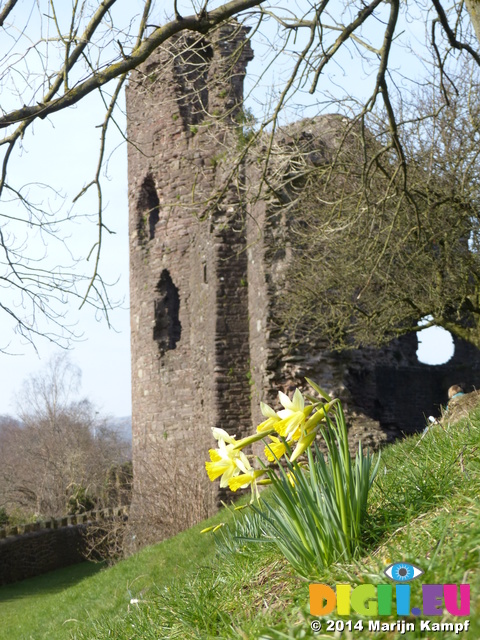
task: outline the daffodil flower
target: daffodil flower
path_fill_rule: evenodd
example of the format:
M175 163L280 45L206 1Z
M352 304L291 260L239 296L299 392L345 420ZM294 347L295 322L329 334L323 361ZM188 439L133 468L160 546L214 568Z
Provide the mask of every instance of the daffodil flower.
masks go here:
M265 455L270 462L274 462L282 457L286 452L286 446L285 442L274 436L270 435L272 442L267 445L264 450Z
M252 500L254 491L258 494L257 484L264 484L271 481L267 479L258 480L266 473L266 470L254 470L248 460L242 449L269 435L271 442L265 447L265 454L270 463L284 456L292 443L298 442L291 456L293 463L313 442L327 413L336 401L331 399L318 386L312 385L328 402L322 405L313 398L307 398L314 403L306 406L304 396L297 388L291 400L285 393L279 391L279 400L284 408L276 413L269 405L261 402L261 412L266 419L257 428L257 433L238 440L223 429L215 427L211 429L213 436L218 442L218 449L209 449L210 461L204 463L211 482L220 477L220 487L224 488L228 486L233 491L252 485ZM280 437L272 435L275 431Z
M259 497L257 485L256 487L258 478L259 478L267 473L266 469L259 469L255 470L252 468L246 472L248 473L241 474L229 480L228 485L231 491L235 492L239 489L244 488L251 486L252 490L252 500L253 502L254 496Z
M261 411L263 416L268 419L263 422L257 426L257 432L262 433L274 428L275 424L281 420L281 418L270 406L265 403L261 402L260 405Z
M225 440L220 439L218 449L209 449L210 461L205 463L206 470L211 481L213 481L221 475L220 488L227 488L229 480L242 471L246 471L251 467L244 453L240 450L234 448L234 444L226 444Z
M325 404L314 413L305 423L302 428L302 433L298 441L297 445L290 458L290 462L294 462L299 456L303 454L306 450L313 442L319 430L320 422L324 420L327 413L336 401L332 401ZM291 439L294 440L297 433L293 434Z
M277 415L282 419L275 424L275 429L279 435L283 437L287 440L297 440L301 437L303 428L314 407L311 405L305 406L304 397L297 388L291 401L286 394L279 392L279 398L284 409L279 411Z

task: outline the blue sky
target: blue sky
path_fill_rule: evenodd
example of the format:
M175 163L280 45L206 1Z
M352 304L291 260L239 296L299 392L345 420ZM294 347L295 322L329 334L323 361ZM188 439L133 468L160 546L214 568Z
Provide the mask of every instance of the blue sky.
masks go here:
M126 145L113 129L109 144L109 159L104 182L105 222L116 234L104 237L101 271L105 280L115 283L110 290L111 299L123 302L109 314L113 330L89 308L79 310L72 304L68 320L76 324L76 330L83 335L82 340L72 344L70 359L84 371L81 393L98 405L100 411L119 416L129 415L131 411L128 288L128 221ZM37 122L23 143L23 151L10 167L21 182L25 178L52 184L64 195L67 209L80 190L92 177L95 170L99 136L98 126L103 121L103 109L98 97L92 96L77 106L48 119ZM15 413L15 393L19 391L23 380L31 374L39 371L58 348L41 339L36 340L36 350L17 339L10 340L9 330L4 326L0 346L14 355L0 354L0 413ZM330 73L330 87L343 85L358 96L365 96L372 81L371 73L347 55L342 64L333 67ZM420 359L435 365L451 356L451 337L440 329L431 329L420 333ZM70 226L70 244L84 256L95 240L96 225L74 224ZM262 88L251 98L249 105L254 112L261 107L255 95L265 100L269 93L273 95L282 73L278 64L261 81ZM247 90L265 68L262 46L259 42L255 47L256 58L248 66ZM87 197L81 201L77 212L92 213L95 203ZM322 96L314 96L309 116L321 110ZM410 30L420 38L424 25L410 25ZM297 97L300 103L308 98L308 91ZM118 113L119 125L124 128L125 117ZM295 112L292 108L288 117L292 118ZM270 42L268 29L264 36ZM49 252L60 250L49 246Z

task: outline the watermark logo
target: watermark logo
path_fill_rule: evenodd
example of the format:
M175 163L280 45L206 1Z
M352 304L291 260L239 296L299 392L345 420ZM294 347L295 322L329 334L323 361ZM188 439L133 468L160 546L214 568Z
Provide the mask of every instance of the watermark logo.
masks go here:
M389 564L385 569L384 573L387 577L397 582L409 582L414 579L418 577L424 573L423 571L414 565L408 563L400 562Z
M374 617L379 616L390 616L395 611L398 616L442 616L445 610L453 616L468 616L470 612L470 584L422 584L422 599L421 606L411 606L411 581L420 577L424 572L414 565L403 562L388 564L383 573L396 584L362 584L352 588L351 584L337 584L335 589L325 584L310 584L310 614L317 616L327 616L335 611L340 616L349 616L352 612L364 616ZM392 599L395 591L395 607Z

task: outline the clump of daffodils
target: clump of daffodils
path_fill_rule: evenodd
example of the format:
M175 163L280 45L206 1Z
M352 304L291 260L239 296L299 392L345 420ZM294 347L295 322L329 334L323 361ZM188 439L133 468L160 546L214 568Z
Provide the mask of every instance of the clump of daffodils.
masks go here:
M218 448L209 450L210 461L204 463L211 482L220 477L220 487L224 488L228 487L233 491L251 486L253 499L258 496L258 484L266 484L271 481L264 477L267 473L267 468L254 469L249 461L252 457L245 454L242 450L257 441L265 439L265 456L271 462L277 462L284 456L292 463L311 446L328 413L335 402L313 382L307 378L307 382L322 396L320 400L307 396L311 403L307 404L301 392L296 389L291 400L286 394L279 392L279 400L284 409L277 412L265 403L261 402L261 412L266 419L258 426L254 435L238 440L222 429L212 428L213 437L218 441Z

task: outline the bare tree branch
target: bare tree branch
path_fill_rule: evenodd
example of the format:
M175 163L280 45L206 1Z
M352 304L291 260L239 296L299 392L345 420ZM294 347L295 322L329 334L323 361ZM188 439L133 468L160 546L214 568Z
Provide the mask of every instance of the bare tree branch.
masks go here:
M3 27L4 23L6 19L14 8L18 1L19 0L8 0L0 14L0 27Z

